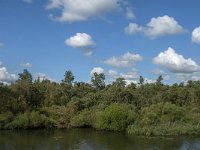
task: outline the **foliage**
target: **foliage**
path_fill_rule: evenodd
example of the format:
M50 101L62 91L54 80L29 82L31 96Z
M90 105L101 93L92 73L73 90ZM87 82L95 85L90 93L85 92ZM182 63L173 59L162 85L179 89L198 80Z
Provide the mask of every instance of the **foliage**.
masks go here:
M134 109L133 111L129 105L114 103L109 106L102 112L101 117L98 122L99 124L99 126L97 128L109 130L118 131L122 131L126 129L129 124L133 122L135 118L134 113Z
M19 114L12 122L7 125L7 128L14 129L16 128L19 129L36 128L46 127L45 126L47 119L47 117L41 114L38 113L40 112L33 111L31 112L27 112L23 114Z
M6 112L2 114L0 114L0 130L1 128L4 129L5 128L5 124L6 126L11 120L12 122L13 116L14 115L10 112Z
M133 125L128 126L127 132L130 134L138 135L153 136L170 136L187 135L199 135L200 133L200 127L199 125L183 124L164 124L153 126L143 126L135 124Z
M93 123L94 114L93 114L91 110L85 109L78 114L74 116L71 120L71 126L74 127L91 127Z
M146 83L145 77L140 76L137 84L133 83L127 85L126 80L120 77L111 83L106 85L105 80L105 75L102 73L94 73L90 83L80 82L76 82L73 73L69 70L65 72L63 80L58 83L45 79L41 80L39 78L33 81L31 73L26 69L21 73L19 73L19 77L17 81L9 85L0 84L0 129L19 129L42 128L59 128L82 127L91 127L100 130L122 131L127 129L129 133L141 135L168 135L191 134L199 134L200 116L200 81L189 81L186 83L182 83L170 85L166 85L162 82L164 77L160 76L155 81L155 83Z

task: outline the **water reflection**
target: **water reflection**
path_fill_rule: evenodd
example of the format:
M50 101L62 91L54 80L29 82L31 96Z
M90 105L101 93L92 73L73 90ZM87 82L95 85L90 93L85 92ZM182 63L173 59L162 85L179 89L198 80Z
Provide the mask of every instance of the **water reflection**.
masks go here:
M139 137L122 133L113 133L109 132L95 131L91 129L74 129L70 130L60 130L50 131L45 130L13 131L0 131L0 150L196 150L200 149L200 137L170 137L166 138L158 137L153 137L149 138L143 137Z

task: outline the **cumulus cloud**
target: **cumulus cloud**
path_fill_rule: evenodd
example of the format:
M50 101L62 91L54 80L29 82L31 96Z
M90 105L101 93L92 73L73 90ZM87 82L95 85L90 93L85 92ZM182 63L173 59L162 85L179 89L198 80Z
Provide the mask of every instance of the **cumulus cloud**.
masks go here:
M32 66L32 64L28 62L24 63L21 64L22 67L28 69L26 68L31 68Z
M138 79L139 76L137 72L135 71L132 72L120 73L120 77L121 77L127 80L133 80L134 78L134 80Z
M39 79L40 83L41 82L44 80L48 80L52 82L58 82L56 80L48 76L44 73L37 73L35 76L36 79Z
M95 67L91 70L90 74L92 75L96 72L98 74L104 73L104 69L100 67Z
M32 2L32 0L22 0L25 2L31 4Z
M138 33L140 33L144 31L144 27L140 26L139 26L135 23L129 23L129 24L126 28L125 26L124 32L127 34L132 35Z
M118 73L116 70L108 70L108 76L115 77L119 74Z
M92 38L89 34L83 33L75 33L77 34L65 40L65 44L74 48L81 50L86 56L90 56L92 53L94 49L95 45L95 44L92 39Z
M195 61L194 61L190 58L187 59L183 57L183 56L176 53L175 50L170 47L166 50L167 51L162 52L156 57L153 60L154 63L160 66L162 66L169 70L170 72L177 73L191 73L199 71L200 68Z
M174 35L178 34L183 33L185 32L184 28L172 17L166 15L164 16L163 16L155 18L155 17L151 19L149 23L148 23L146 27L140 26L135 23L130 23L128 27L125 28L125 33L128 34L132 35L138 33L142 33L152 39L153 39L164 36L170 35Z
M152 73L157 75L161 75L165 73L163 70L159 69L155 69L151 71Z
M165 16L154 18L152 18L150 22L147 25L148 28L147 29L145 32L147 35L148 36L154 38L167 35L171 35L183 33L185 31L182 26L180 26L176 20L172 17L170 17L166 15Z
M190 80L195 81L196 81L200 80L200 72L193 72L195 73L186 74L180 73L176 74L176 78L181 82L186 82Z
M192 42L199 44L200 44L200 26L196 28L195 28L192 33Z
M50 17L54 20L62 22L70 22L81 21L85 21L91 18L100 17L104 16L105 14L114 10L118 7L118 0L50 0L50 1L46 8L49 9L56 9L61 10L61 15L59 16L50 15Z
M115 57L115 56L108 59L102 62L110 66L120 68L124 68L131 67L133 66L135 62L142 61L143 59L143 57L138 54L135 54L133 53L128 52L123 55L118 57Z
M159 76L160 75L162 75L164 81L165 80L169 80L170 79L170 75L169 75L166 73L164 73L166 72L160 69L155 69L151 71L152 73Z
M149 83L149 84L157 82L155 81L157 80L147 79L149 78L144 78L144 82L145 84Z
M0 82L2 83L9 84L15 81L16 79L17 81L17 75L15 74L9 73L6 67L5 68L1 62L0 63Z
M126 18L131 20L136 18L135 17L135 16L131 8L127 8L126 11Z
M125 71L119 72L115 70L111 69L107 71L106 72L103 68L99 67L94 68L91 72L92 75L95 71L96 72L104 73L106 76L106 84L110 84L115 81L116 81L117 78L124 78L124 80L126 83L126 85L128 85L132 83L137 84L138 84L139 80L139 76L138 72L134 69L132 69L129 71ZM144 80L145 83L155 83L156 81L157 80L153 80L146 78Z

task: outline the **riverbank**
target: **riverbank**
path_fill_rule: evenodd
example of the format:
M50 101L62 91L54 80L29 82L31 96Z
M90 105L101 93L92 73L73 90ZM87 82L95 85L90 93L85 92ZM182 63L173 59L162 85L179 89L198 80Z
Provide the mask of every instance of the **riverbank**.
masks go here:
M188 136L164 137L153 137L137 136L126 134L123 132L117 132L117 133L102 131L98 131L91 129L87 129L76 129L48 130L18 130L0 131L0 149L3 150L12 150L10 149L18 150L37 149L41 150L45 149L49 149L56 150L54 149L66 150L70 149L71 150L111 150L132 150L130 149L139 150L154 149L161 150L165 150L174 149L178 150L195 149L200 149L200 137Z
M166 85L162 83L163 78L160 76L156 79L155 83L145 83L144 79L141 75L137 84L132 83L127 85L124 78L118 78L110 84L105 84L105 75L94 73L90 83L80 82L74 81L74 77L72 71L66 71L63 80L57 83L46 80L32 80L32 76L26 69L21 73L19 74L19 78L15 83L8 85L0 84L0 129L7 129L11 130L18 129L57 129L80 128L87 127L102 131L127 132L130 134L150 136L159 135L165 136L172 135L200 135L199 129L200 119L200 81L189 81L186 83L182 83L170 85Z
M98 130L102 130L118 132L127 132L128 134L148 136L167 136L190 135L200 135L199 114L196 109L189 110L189 108L179 107L173 104L167 103L162 103L154 104L148 107L144 107L139 111L132 105L116 103L112 103L112 104L108 106L100 105L93 107L90 109L85 109L79 112L73 105L67 106L55 106L42 108L34 111L26 112L22 114L15 115L10 112L7 112L3 114L0 114L0 130L29 129L59 129L80 128L89 127Z

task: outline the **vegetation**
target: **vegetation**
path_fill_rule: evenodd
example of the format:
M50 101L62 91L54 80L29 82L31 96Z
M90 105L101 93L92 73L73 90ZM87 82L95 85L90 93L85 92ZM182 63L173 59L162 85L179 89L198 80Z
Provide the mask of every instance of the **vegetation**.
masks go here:
M170 85L165 85L162 83L163 77L159 76L155 83L145 83L144 77L140 76L138 84L131 83L130 85L126 85L125 79L119 78L111 84L107 85L105 83L105 75L95 73L91 79L91 83L77 82L74 81L75 77L71 71L65 71L64 78L60 83L52 82L46 79L42 80L38 79L33 81L32 76L26 68L22 73L19 74L19 78L16 82L9 85L0 84L0 129L25 129L46 128L50 129L57 128L91 127L99 130L122 131L126 131L131 134L142 135L177 135L190 134L188 135L200 134L200 81L188 81L187 83L183 83Z

